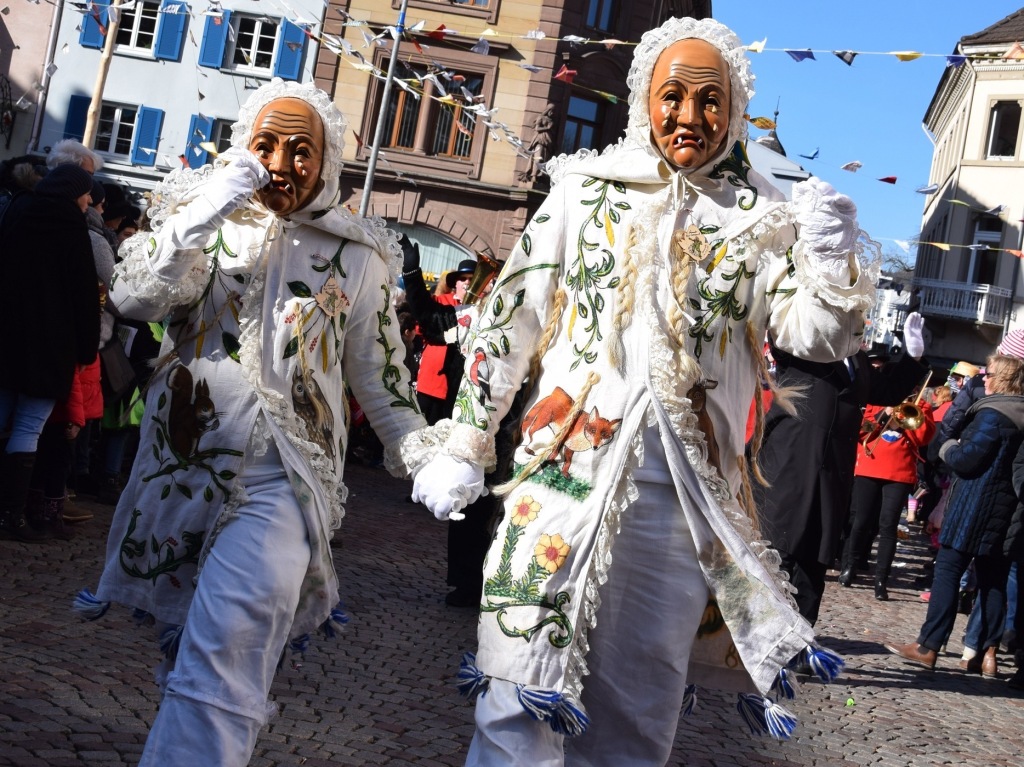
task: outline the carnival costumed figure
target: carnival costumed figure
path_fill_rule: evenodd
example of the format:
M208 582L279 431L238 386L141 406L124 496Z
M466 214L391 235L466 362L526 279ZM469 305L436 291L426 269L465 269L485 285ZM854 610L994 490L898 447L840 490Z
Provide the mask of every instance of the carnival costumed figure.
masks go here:
M386 467L397 477L411 473L410 455L423 455L420 429L426 427L401 360L403 345L389 295L402 263L398 239L379 221L356 218L339 205L339 182L345 121L327 95L313 86L275 80L253 93L233 127L232 148L201 170L176 170L155 190L149 215L153 226L125 242L110 297L123 315L145 321L167 320L161 362L153 375L136 463L114 515L95 613L111 600L131 606L157 625L167 660L157 674L164 695L142 758L142 765L195 764L246 765L269 711L267 693L288 640L299 647L318 626L330 630L337 620L338 586L329 543L342 517L346 491L342 478L347 439L344 383L350 386L386 447ZM77 604L88 611L89 595L82 594Z
M474 765L663 765L669 759L680 711L693 705L693 683L741 691L740 710L752 728L785 737L794 723L774 696L790 691L785 666L805 657L825 676L834 675L839 659L813 645L813 630L796 610L776 554L758 538L743 459L746 413L764 375L762 344L767 330L779 348L805 359L834 362L856 352L875 277L858 256L866 248L852 202L815 178L795 186L791 203L750 167L741 145L753 78L741 42L715 20L672 19L640 40L630 72L629 124L625 138L599 155L586 150L548 164L553 187L506 263L469 339L467 373L442 450L415 476L414 495L442 518L475 498L492 457L492 435L525 380L531 385L513 479L505 487L504 514L485 564L478 653L467 657L460 673L464 691L476 696L476 731L467 762Z

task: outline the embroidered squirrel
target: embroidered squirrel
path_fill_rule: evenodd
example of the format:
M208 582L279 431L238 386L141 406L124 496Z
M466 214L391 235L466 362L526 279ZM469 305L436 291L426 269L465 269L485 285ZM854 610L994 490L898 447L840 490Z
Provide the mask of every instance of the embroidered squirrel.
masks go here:
M219 428L219 418L209 391L209 386L204 378L195 384L193 401L193 379L189 370L181 365L176 365L167 375L167 385L171 392L170 407L167 423L170 444L175 453L185 461L195 454L201 434Z
M539 400L528 412L522 422L522 432L525 441L529 441L536 433L545 428L551 428L559 440L551 451L549 461L557 461L560 453L563 460L561 472L567 479L574 453L598 449L608 444L616 434L622 419L611 420L601 417L596 406L589 412L583 411L578 414L574 422L564 435L560 435L565 426L565 422L573 407L572 397L560 387L556 387L550 395ZM529 455L536 455L528 444L524 449Z

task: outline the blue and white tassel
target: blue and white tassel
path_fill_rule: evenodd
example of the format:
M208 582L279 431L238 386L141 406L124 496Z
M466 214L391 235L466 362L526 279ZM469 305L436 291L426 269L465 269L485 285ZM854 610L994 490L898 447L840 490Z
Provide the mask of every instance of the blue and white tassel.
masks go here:
M348 623L350 618L344 608L344 604L340 601L331 611L329 617L322 623L320 629L329 640L335 638L342 633L344 625Z
M457 676L456 687L461 694L472 700L479 696L485 695L489 687L489 679L476 665L476 655L471 652L466 652L462 658Z
M517 693L519 701L530 716L539 721L547 721L555 732L567 736L577 736L583 734L589 726L590 720L584 710L575 704L566 696L558 692L541 688L517 684Z
M831 682L839 676L845 664L840 656L824 648L812 646L805 650L807 663L817 678L826 683Z
M794 730L797 722L796 718L787 710L771 698L749 693L742 693L738 696L737 709L753 734L760 735L768 734L780 740L785 740L789 738Z
M786 668L781 668L772 689L774 691L782 697L791 700L795 698L796 692L796 681L794 672Z
M695 684L689 684L685 689L681 712L683 716L691 716L696 708L697 702L697 689Z
M161 650L167 659L173 663L177 655L183 630L183 625L172 626L167 627L161 634L159 641Z
M111 603L98 600L89 589L82 589L76 596L72 604L72 610L82 618L86 620L96 620L104 616L109 609Z

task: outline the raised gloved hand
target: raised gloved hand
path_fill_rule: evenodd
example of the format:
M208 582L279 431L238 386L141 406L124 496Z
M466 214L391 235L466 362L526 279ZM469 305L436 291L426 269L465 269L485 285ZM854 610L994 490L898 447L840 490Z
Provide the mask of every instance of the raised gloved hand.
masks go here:
M923 356L925 347L923 338L924 320L921 314L917 312L912 312L907 317L904 324L903 333L903 339L905 351L908 355L915 359L919 359Z
M800 230L799 236L806 244L810 251L823 257L845 255L851 252L859 234L856 216L857 207L848 196L839 193L828 183L814 176L793 186L792 195L792 211Z
M412 496L413 501L424 505L441 521L449 520L456 521L464 519L461 510L488 492L484 484L484 469L476 464L460 460L445 453L439 453L418 469L414 477Z
M402 249L403 255L403 273L408 273L420 270L420 253L418 244L412 242L408 235L404 233L399 237L399 243Z
M260 188L269 182L269 174L254 154L240 147L232 147L217 157L217 166L195 193L182 214L175 216L173 234L175 245L183 249L203 247L207 237L223 225L225 218L238 208Z

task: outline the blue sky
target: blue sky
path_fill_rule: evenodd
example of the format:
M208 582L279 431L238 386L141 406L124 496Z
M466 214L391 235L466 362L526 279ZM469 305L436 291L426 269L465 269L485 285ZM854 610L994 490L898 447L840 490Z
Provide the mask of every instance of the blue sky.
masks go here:
M933 147L922 127L923 116L945 68L945 58L929 56L903 63L891 55L859 55L850 68L831 53L815 53L815 60L796 61L779 49L846 50L870 52L911 51L948 55L962 36L980 31L1023 7L1024 0L860 0L856 2L833 2L829 0L712 0L713 17L735 30L745 45L768 38L763 54L750 53L757 89L749 114L772 116L779 101L778 135L789 157L854 199L858 206L861 227L881 242L884 252L902 253L892 240L912 240L919 231L925 197L914 190L927 184ZM856 174L840 169L842 165L855 159L864 165ZM897 183L891 186L876 179L896 175ZM800 154L812 155L818 149L817 160L801 159ZM752 139L765 133L750 127Z

